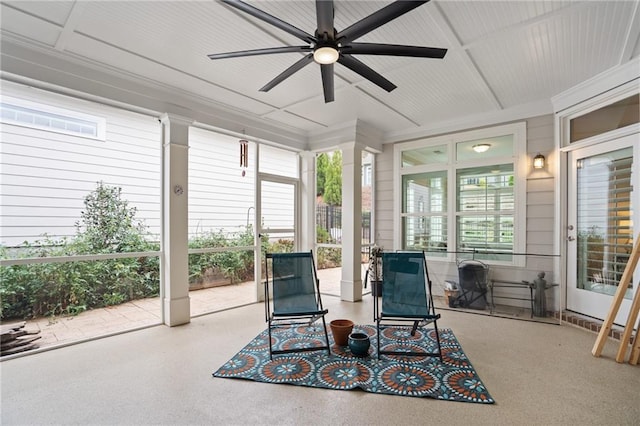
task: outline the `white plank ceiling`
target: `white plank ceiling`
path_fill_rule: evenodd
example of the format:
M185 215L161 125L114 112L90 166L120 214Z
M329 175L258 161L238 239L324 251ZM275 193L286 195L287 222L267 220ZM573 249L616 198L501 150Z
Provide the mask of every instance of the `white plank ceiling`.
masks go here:
M550 98L604 71L639 57L640 10L638 0L574 1L431 1L362 37L358 41L441 47L449 50L444 60L372 56L359 56L361 60L399 87L388 93L343 66L335 64L335 102L324 104L319 66L312 63L267 93L258 90L302 56L295 53L268 55L212 61L205 55L213 53L301 44L295 37L216 1L79 1L2 1L0 6L3 65L4 73L16 72L12 60L30 48L44 56L56 58L60 70L82 65L131 81L142 81L177 95L171 102L190 99L238 113L246 117L307 136L359 121L371 124L384 135L402 134L467 117L543 103L550 105ZM316 27L314 1L249 1L255 6L312 34ZM386 1L335 1L335 26L339 31L390 3ZM48 80L41 72L37 77Z

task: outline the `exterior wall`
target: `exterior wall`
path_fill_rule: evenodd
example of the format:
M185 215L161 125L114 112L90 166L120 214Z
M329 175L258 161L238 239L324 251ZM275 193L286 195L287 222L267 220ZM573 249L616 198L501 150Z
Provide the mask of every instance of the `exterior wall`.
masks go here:
M376 234L374 238L374 243L379 246L387 250L393 249L394 234L393 236L394 206L393 182L394 177L393 158L394 156L392 144L386 144L382 146L384 151L376 156L375 177L375 226Z
M106 140L102 141L3 123L0 132L0 206L0 245L15 246L27 241L34 242L46 234L53 238L69 237L75 234L75 224L79 219L84 206L84 197L95 189L98 181L122 188L122 195L137 212L136 219L142 219L156 237L160 234L160 218L161 128L157 118L30 88L3 82L1 94L106 118Z
M526 253L540 254L546 256L527 256L525 267L491 267L491 278L518 282L522 280L533 281L540 271L545 271L547 283L559 283L559 278L554 275L558 258L554 252L555 243L554 228L556 220L555 213L555 177L550 172L549 163L554 160L554 123L552 114L527 119L527 146L526 151L528 157L526 211ZM376 243L387 250L396 249L393 245L394 198L393 189L393 144L386 144L382 153L376 157ZM429 260L429 272L436 294L443 294L445 280L458 281L457 266L452 262ZM497 288L495 292L496 296L521 297L528 297L529 293L528 289L515 289ZM547 291L547 308L559 310L559 288L554 286L554 290ZM532 171L532 158L538 153L542 153L547 159L547 167L541 171ZM528 301L496 299L496 303L520 306L530 306Z
M106 139L98 140L4 123L0 128L0 244L9 247L19 246L26 241L32 243L43 239L44 234L55 240L75 235L85 196L95 189L98 181L122 188L122 197L137 210L136 219L144 221L155 240L160 239L161 195L162 129L157 117L149 116L3 81L1 95L100 117L106 119ZM249 143L249 163L243 178L239 160L239 144L237 138L198 128L191 127L189 131L189 238L207 231L241 232L249 224L254 224L256 143ZM265 215L271 227L292 228L294 213L288 208L293 202L293 194L279 192L277 187L263 193ZM297 172L297 154L270 146L265 152L266 161L273 166L272 173L290 175Z

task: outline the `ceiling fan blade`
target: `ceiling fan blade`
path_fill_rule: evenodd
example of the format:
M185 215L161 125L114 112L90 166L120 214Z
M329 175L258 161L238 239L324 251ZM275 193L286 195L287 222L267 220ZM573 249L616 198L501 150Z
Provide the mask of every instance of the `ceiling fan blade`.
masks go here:
M280 83L313 61L313 54L308 54L295 63L264 86L259 90L263 92L267 92Z
M381 75L360 61L348 55L343 55L341 54L338 60L338 62L382 88L388 92L390 92L397 87L392 83Z
M395 56L417 57L442 59L447 52L447 49L426 47L389 44L367 43L352 43L341 48L341 51L346 54L380 55Z
M220 0L223 2L252 16L270 24L306 42L311 43L315 43L315 37L296 27L275 17L240 0Z
M328 39L333 40L335 35L334 32L334 9L333 0L316 0L317 28L317 37L320 39L325 32L328 36Z
M307 52L312 50L312 48L308 46L284 46L282 47L269 48L231 52L215 54L210 54L206 56L213 60L218 59L233 58L240 57L261 55L268 54L282 53L299 52Z
M428 0L422 1L396 1L388 5L348 27L336 35L336 39L344 44L354 40L368 33L398 17L428 2Z
M325 103L334 102L334 64L322 64L321 67L321 71L322 79L324 94Z

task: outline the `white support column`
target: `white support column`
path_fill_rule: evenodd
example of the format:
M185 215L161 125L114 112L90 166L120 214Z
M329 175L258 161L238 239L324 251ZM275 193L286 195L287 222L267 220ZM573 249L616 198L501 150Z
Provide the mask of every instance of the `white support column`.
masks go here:
M162 235L161 288L161 295L163 302L163 321L166 325L173 326L190 323L190 307L188 273L188 140L189 126L192 120L177 116L165 114L160 117L163 128L163 212Z
M316 188L316 174L315 161L316 155L312 152L307 151L300 153L301 163L301 179L300 228L298 232L300 240L300 250L305 251L314 249L316 236L315 229ZM317 253L314 253L315 257L317 261Z
M340 145L343 160L342 175L342 268L341 291L341 300L354 302L362 300L361 248L361 229L362 219L361 215L362 205L362 186L361 182L362 164L362 147L355 142Z

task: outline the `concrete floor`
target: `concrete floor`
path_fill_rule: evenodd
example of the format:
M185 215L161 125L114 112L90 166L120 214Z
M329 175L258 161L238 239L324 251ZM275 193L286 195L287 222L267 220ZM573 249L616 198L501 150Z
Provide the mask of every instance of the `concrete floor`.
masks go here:
M445 424L640 425L640 367L615 363L614 358L619 342L612 340L608 342L600 359L590 355L597 334L568 325L552 325L444 310L439 326L452 328L479 375L497 403L491 406L416 398L371 394L360 391L340 391L261 383L241 380L213 378L211 374L265 328L263 304L252 305L194 318L190 324L172 328L158 326L0 362L1 386L1 425L88 424L136 425L145 424L385 424ZM368 296L358 303L341 302L338 297L325 296L323 300L329 309L328 319L349 318L360 324L372 323L372 298Z

